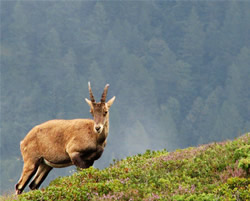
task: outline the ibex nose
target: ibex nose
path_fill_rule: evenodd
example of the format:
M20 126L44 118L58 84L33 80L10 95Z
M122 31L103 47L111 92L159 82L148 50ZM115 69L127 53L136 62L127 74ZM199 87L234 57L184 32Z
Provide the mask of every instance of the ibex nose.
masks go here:
M96 126L95 128L97 132L101 129L101 126Z
M94 131L100 134L102 131L103 127L104 126L100 124L96 124L94 128L96 130Z

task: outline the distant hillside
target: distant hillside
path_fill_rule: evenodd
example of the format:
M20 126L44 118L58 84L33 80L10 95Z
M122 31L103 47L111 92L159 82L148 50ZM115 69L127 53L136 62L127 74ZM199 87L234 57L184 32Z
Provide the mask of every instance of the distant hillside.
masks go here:
M31 191L20 196L19 200L196 200L250 200L249 188L250 184L249 174L250 158L250 133L249 133L232 141L228 141L203 145L196 147L192 147L174 152L160 151L147 151L143 154L132 156L120 161L115 161L113 165L103 170L99 170L92 167L88 169L79 171L71 176L58 178L52 182L47 188L35 191Z

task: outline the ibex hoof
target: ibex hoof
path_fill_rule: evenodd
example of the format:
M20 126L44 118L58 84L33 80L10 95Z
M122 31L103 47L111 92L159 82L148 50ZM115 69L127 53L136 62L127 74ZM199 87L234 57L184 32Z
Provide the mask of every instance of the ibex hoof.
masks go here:
M20 195L22 192L22 190L17 189L16 191L16 195Z
M20 195L22 192L22 190L20 189L18 189L18 184L16 184L15 188L16 186L16 195Z

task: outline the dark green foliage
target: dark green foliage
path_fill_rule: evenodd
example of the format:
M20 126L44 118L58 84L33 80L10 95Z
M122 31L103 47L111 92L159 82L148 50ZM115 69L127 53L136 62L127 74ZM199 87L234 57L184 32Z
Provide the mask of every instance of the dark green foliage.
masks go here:
M241 168L246 171L246 174L249 174L250 164L250 146L249 144L247 145L242 147L236 150L234 156L236 158L234 159L239 161L238 167Z
M58 178L52 182L49 186L44 189L28 192L18 197L19 200L191 200L249 200L249 187L250 183L249 176L241 167L238 167L238 160L246 157L247 145L249 148L250 132L233 141L227 141L219 143L215 143L193 147L173 152L161 151L152 151L148 150L143 154L138 154L116 162L106 169L100 170L92 167L84 170L80 170L71 176Z
M1 184L0 191L12 190L21 173L22 162L20 158L19 143L33 126L52 119L90 118L88 105L83 101L88 95L87 82L91 81L94 93L98 96L106 83L110 84L109 97L116 96L115 106L110 110L110 133L107 147L101 159L95 163L95 167L104 168L115 158L120 159L133 154L142 153L147 149L157 150L166 148L170 150L233 138L250 130L250 56L250 32L250 1L79 1L14 1L0 0L1 37L0 50L1 74L1 118L0 125L1 135L0 144ZM48 176L69 175L69 170L53 170ZM238 165L247 171L249 167L247 166L248 156L238 161Z

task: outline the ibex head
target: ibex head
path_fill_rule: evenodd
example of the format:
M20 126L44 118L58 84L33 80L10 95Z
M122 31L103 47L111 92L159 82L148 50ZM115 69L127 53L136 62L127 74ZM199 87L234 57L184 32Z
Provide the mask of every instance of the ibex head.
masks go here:
M90 99L89 101L86 97L85 99L88 104L89 104L90 108L90 112L92 115L94 119L95 124L94 127L94 131L99 134L103 132L102 131L108 119L109 114L109 110L115 99L115 96L112 98L107 102L106 103L106 98L108 90L109 84L106 85L103 92L101 99L101 102L96 103L91 87L90 82L88 82L89 93L90 95Z

